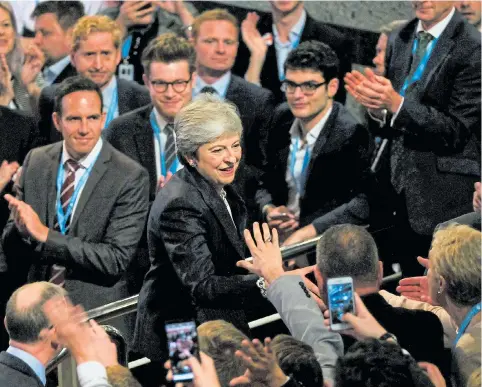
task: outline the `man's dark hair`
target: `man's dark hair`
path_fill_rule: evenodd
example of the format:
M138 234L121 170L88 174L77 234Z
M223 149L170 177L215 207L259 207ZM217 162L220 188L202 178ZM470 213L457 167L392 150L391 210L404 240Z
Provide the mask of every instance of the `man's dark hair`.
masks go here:
M65 96L72 93L80 91L93 91L97 93L100 99L101 107L101 113L103 108L103 100L102 93L98 85L91 80L81 76L74 76L66 79L61 83L56 90L54 100L54 110L58 115L62 115L62 101Z
M67 1L51 1L39 2L36 6L31 16L32 19L40 16L44 14L50 13L54 14L57 18L59 24L64 31L74 26L80 18L84 16L84 4L80 1L71 0Z
M338 277L349 276L359 283L372 283L376 281L378 277L379 261L377 246L373 238L364 227L348 224L344 224L331 227L325 232L318 242L316 255L318 268L325 278L334 278Z
M292 375L295 380L301 383L306 387L316 387L323 386L323 375L322 370L312 347L298 340L291 336L283 334L278 334L271 343L271 347L276 356L279 366L286 375Z
M47 282L43 282L41 292L38 300L27 307L20 307L17 302L19 293L25 291L25 287L32 285L26 285L16 290L7 302L5 316L5 323L10 339L26 344L38 342L40 333L44 329L49 328L50 324L43 311L44 304L49 300L57 296L66 296L65 291L59 286Z
M318 41L308 41L302 43L288 55L284 65L284 71L286 75L287 70L309 70L321 72L326 82L328 82L332 79L337 78L339 70L339 60L335 52L327 45Z
M181 61L187 61L189 66L189 71L191 75L195 70L196 62L196 54L193 45L188 40L173 33L165 33L152 40L144 50L142 54L141 61L146 75L149 75L151 62L158 62L169 63Z
M433 387L432 383L428 377L411 356L403 353L401 348L397 344L373 339L357 342L349 348L344 356L338 358L335 368L335 385L338 387Z

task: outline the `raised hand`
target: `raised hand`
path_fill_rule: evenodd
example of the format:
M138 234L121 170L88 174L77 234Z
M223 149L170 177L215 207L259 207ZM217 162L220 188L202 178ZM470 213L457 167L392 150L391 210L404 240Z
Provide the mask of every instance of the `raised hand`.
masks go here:
M247 368L245 374L231 380L230 386L245 385L258 385L274 387L281 386L286 383L288 379L279 366L276 358L270 346L271 339L266 338L263 345L258 339L254 339L251 343L249 340L242 340L242 350L236 350L235 355L243 361Z
M24 64L22 68L21 75L22 82L25 86L29 86L30 84L34 83L43 66L45 62L45 58L43 53L37 45L32 43L28 45L25 51L25 60Z
M481 210L481 182L477 182L474 184L474 188L475 190L473 196L473 208L475 212L480 212Z
M134 25L146 25L151 24L154 20L154 14L156 10L156 6L153 2L149 1L124 1L121 6L119 15L116 21L123 27L127 29L128 28Z
M275 228L271 231L265 222L262 226L263 232L256 221L253 225L253 238L249 230L244 230L244 236L247 245L253 258L252 262L245 260L238 261L236 266L244 268L252 273L264 278L268 283L272 282L284 273L281 254L279 247L278 234Z
M429 289L428 280L427 276L420 276L418 277L414 277L404 278L399 281L399 285L396 289L397 292L409 299L430 303L432 305L437 305L437 303L430 297L429 293ZM421 257L417 257L418 262L427 269L429 268L429 260L425 258Z
M0 192L4 189L7 184L11 181L13 177L20 167L18 163L16 162L12 162L10 163L5 160L1 163L0 168Z
M1 54L0 57L0 106L8 106L14 98L14 92L12 82L12 77L6 58L5 54Z
M259 20L259 15L254 12L249 12L246 17L241 24L241 30L242 38L244 42L253 56L253 55L260 59L264 62L267 50L267 46L256 26Z

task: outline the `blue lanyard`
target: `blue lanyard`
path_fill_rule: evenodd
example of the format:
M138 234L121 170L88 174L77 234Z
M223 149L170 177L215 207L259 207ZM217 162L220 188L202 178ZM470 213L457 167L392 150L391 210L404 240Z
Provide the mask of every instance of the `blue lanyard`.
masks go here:
M155 115L154 110L152 110L150 116L150 121L156 141L158 142L160 156L161 174L164 178L167 174L167 170L164 152L162 151L161 142L160 129L157 122ZM169 172L173 174L176 172L179 164L179 160L176 156L169 168Z
M405 93L409 86L416 82L420 80L426 67L429 60L432 52L438 40L438 37L429 43L427 47L426 51L423 57L413 75L411 79L406 79L400 92L401 96L404 97ZM412 56L414 56L418 48L419 40L415 39L412 51Z
M472 308L469 312L465 317L463 321L458 330L458 332L456 338L454 342L454 347L456 346L461 337L465 332L465 331L473 318L481 311L481 303L479 303L472 307Z
M81 189L85 184L90 173L98 157L98 154L96 158L92 163L87 169L79 181L76 185L72 196L70 200L65 213L64 213L60 199L62 187L64 180L64 166L63 155L58 170L56 186L57 184L57 194L56 205L57 219L61 233L65 235L67 222L72 213L74 205Z
M111 99L111 102L108 110L104 128L107 128L109 124L114 118L115 113L118 108L118 96L117 87L116 87L113 92Z
M293 145L293 149L291 153L290 168L291 174L296 187L298 193L301 195L304 189L304 179L307 167L309 163L310 159L310 153L308 144L306 144L306 148L304 156L303 161L301 172L299 179L296 178L295 174L296 154L299 148L299 138L297 138L295 144Z
M126 59L129 55L130 49L132 44L132 40L133 38L131 33L130 35L128 35L124 42L122 46L122 59Z
M301 36L301 35L291 43L291 47L290 52L295 49L296 49L300 42ZM281 81L282 83L285 79L285 73L279 75L280 82Z

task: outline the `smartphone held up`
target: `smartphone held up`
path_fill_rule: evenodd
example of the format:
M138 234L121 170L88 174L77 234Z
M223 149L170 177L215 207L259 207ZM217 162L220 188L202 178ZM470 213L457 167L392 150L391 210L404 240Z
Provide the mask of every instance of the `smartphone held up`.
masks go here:
M355 301L354 296L353 281L351 277L339 277L337 278L332 278L328 279L327 284L328 299L330 316L330 324L331 330L336 331L344 330L350 328L350 324L342 320L343 315L346 313L350 313L355 314Z
M169 356L171 363L171 367L174 382L189 381L193 379L193 374L191 368L186 364L186 360L192 356L198 357L198 339L196 325L194 321L186 321L184 322L170 322L165 324L165 328L168 341L168 346Z

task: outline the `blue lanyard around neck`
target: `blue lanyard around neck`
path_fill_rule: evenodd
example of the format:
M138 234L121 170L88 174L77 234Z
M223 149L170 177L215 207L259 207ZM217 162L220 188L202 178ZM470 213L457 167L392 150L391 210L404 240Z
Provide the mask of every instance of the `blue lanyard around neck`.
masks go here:
M457 344L461 337L465 332L470 323L475 316L476 315L481 311L481 303L479 303L472 307L472 308L465 317L460 326L458 330L456 338L454 342L454 346L455 348Z
M438 38L433 39L428 45L424 55L419 64L413 75L410 79L407 77L400 92L401 96L404 97L407 89L411 85L416 82L420 80L426 67L431 55L434 48L438 40ZM417 50L419 42L418 37L414 42L412 50L412 57L414 56Z
M177 170L179 163L177 155L170 166L166 166L165 156L161 146L161 142L160 129L153 109L150 115L150 121L153 132L159 147L160 160L161 170L161 175L165 177L168 171L174 174Z
M107 115L104 127L104 129L108 127L109 123L114 119L114 116L117 109L118 111L118 93L117 86L116 86L112 94L110 105L108 109Z
M297 138L293 146L291 154L290 167L290 171L297 191L300 196L304 190L305 176L306 170L310 160L310 153L308 143L306 146L301 172L297 180L295 173L296 157L299 147L299 143L300 139Z
M129 55L129 54L131 47L133 38L131 33L130 35L126 36L128 37L124 40L123 46L122 44L122 49L121 56L122 54L122 59L126 59Z
M96 161L98 157L98 154L96 158L92 163L87 169L76 185L72 196L71 197L65 213L64 213L61 202L61 193L62 187L64 180L64 161L62 156L58 170L57 177L57 183L56 181L57 190L56 207L57 219L61 233L65 235L67 223L69 218L72 214L73 209L80 191L85 184Z

